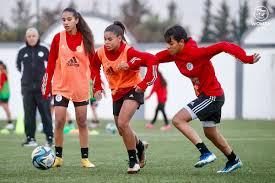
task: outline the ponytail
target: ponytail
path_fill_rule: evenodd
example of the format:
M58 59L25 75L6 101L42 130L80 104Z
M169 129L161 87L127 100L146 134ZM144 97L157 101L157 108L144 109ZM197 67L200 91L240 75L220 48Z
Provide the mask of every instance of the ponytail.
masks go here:
M78 18L78 23L76 24L77 30L81 32L83 40L85 51L85 53L91 56L93 56L95 52L94 44L94 40L93 37L92 32L88 25L81 15L81 14L76 11L75 9L71 8L67 8L62 11L64 12L69 12L73 13L73 15L77 20Z
M124 25L119 21L114 21L114 23L110 25L106 28L104 32L112 32L117 36L121 36L124 41L127 42L124 35L126 31L126 29Z

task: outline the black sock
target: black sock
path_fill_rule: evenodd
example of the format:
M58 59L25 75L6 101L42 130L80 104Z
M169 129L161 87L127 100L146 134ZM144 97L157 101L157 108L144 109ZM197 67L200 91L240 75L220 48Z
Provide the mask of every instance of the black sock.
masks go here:
M81 154L82 158L88 158L88 147L86 148L81 148Z
M209 153L210 152L204 143L202 142L203 143L199 143L195 145L200 152L202 154Z
M47 136L46 139L48 142L52 143L53 141L53 137L51 136Z
M129 161L132 162L133 162L137 163L136 154L136 150L128 150Z
M236 155L232 150L231 154L227 155L225 155L230 162L235 161L236 157Z
M64 148L61 147L57 147L55 146L56 157L58 157L62 158L62 149Z
M143 152L144 148L144 145L140 139L136 145L136 148L138 152L139 154L139 152Z

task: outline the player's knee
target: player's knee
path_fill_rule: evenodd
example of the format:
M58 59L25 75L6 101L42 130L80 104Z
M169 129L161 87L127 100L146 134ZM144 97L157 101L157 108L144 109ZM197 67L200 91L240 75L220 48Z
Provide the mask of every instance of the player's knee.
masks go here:
M187 122L183 119L178 118L180 117L174 116L172 119L172 124L175 126L177 126L182 123Z
M64 128L65 118L56 118L55 121L56 121L55 126L56 129L63 129Z
M87 122L86 117L78 117L76 118L77 122L79 128L87 128Z
M118 127L119 131L121 134L126 130L128 129L129 125L129 124L126 120L120 119L118 119Z

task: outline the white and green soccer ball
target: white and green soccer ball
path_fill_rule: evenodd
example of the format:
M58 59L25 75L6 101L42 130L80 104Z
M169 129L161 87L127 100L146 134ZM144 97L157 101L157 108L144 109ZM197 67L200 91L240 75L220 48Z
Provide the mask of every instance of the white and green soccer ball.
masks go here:
M106 132L108 133L115 134L117 132L117 128L115 124L110 122L109 124L108 122L105 128Z
M41 170L46 170L52 167L53 164L55 159L55 155L51 148L50 147L42 146L37 146L33 151L31 156L32 160L32 164L35 165L33 166Z

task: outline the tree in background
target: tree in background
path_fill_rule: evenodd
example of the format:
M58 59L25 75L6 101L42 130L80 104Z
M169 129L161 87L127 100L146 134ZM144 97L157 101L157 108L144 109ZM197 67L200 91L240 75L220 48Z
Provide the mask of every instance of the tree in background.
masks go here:
M136 26L140 24L142 19L144 16L149 14L149 11L145 5L146 4L144 4L138 0L130 0L130 1L123 4L122 5L121 7L123 15L123 21L129 30L132 31L134 30Z
M123 21L128 29L129 29L136 39L137 41L142 42L159 42L164 40L163 35L163 34L168 27L177 23L176 10L176 4L173 0L169 3L167 7L169 16L167 20L160 20L159 16L156 14L151 14L149 10L143 3L138 0L130 0L129 2L122 5L123 15Z
M237 20L232 19L232 25L233 41L240 43L241 38L243 34L248 28L248 21L247 23L249 16L249 9L247 0L245 0L243 4L240 5L239 15L238 20L239 20L237 24Z
M221 5L221 7L218 11L216 16L215 14L213 21L214 21L214 25L213 30L214 34L215 38L214 36L215 41L231 41L233 36L232 35L230 29L231 22L230 21L229 9L228 5L227 5L225 0L224 0Z
M57 5L54 9L44 8L42 10L41 17L40 30L41 34L45 32L50 26L60 19L62 8L61 9L61 5L59 2L58 7Z
M213 30L211 30L212 22L213 18L211 12L211 8L212 4L211 0L206 0L204 6L205 4L205 15L203 17L203 25L204 23L203 28L202 35L200 39L200 42L214 42L215 40Z
M14 21L16 28L15 26L16 33L17 31L16 39L17 41L21 41L25 39L25 32L27 28L31 25L32 18L35 16L31 14L29 8L31 7L31 3L27 3L26 1L22 0L17 0L15 8L12 8L12 13L13 15L12 20Z
M13 32L12 30L6 22L2 19L0 19L0 41L5 42L12 41L16 41L16 38L17 34L14 30Z

